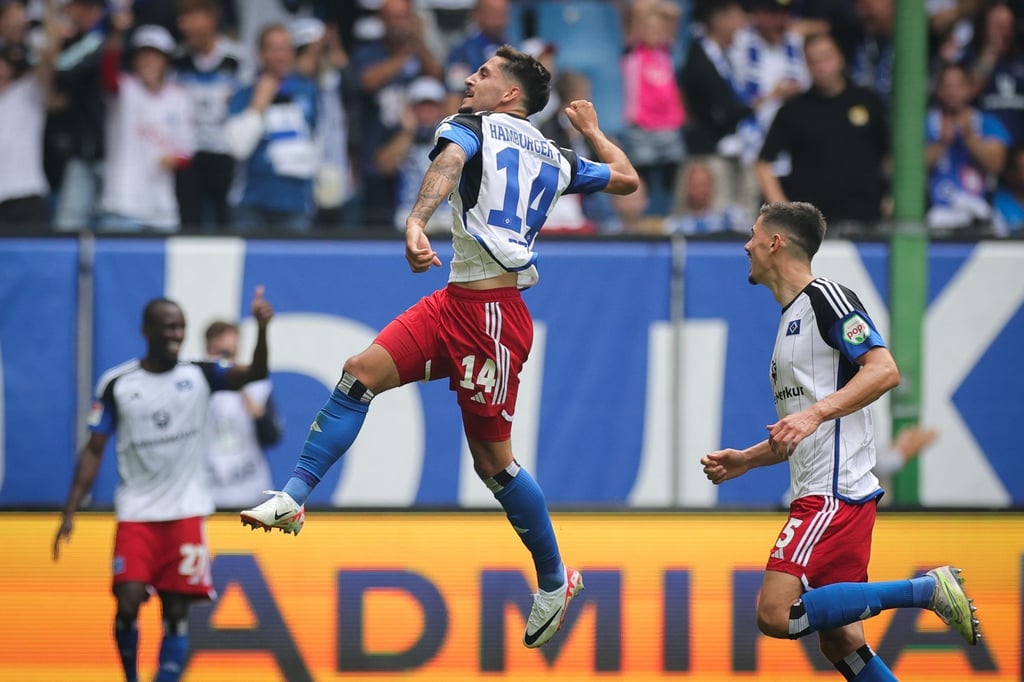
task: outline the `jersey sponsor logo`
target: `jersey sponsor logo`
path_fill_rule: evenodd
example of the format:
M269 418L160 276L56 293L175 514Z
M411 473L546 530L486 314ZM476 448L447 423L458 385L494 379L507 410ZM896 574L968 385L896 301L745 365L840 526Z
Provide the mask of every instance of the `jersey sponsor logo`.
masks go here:
M792 387L787 386L779 390L774 393L774 399L775 403L793 398L804 396L804 389L802 386Z
M786 336L790 336L799 335L801 326L801 320L797 319L790 322L787 328Z
M869 337L871 332L869 327L865 320L858 314L854 314L844 322L842 327L843 337L848 344L857 345L864 343Z
M160 410L152 414L152 418L154 425L161 429L165 429L170 423L171 419L170 414L166 411Z

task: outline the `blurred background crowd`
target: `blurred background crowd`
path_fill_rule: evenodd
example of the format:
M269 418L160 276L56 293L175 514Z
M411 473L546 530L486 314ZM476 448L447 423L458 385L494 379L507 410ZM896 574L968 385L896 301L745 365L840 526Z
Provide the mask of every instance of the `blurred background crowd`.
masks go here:
M569 234L746 234L761 201L807 200L823 208L833 236L885 237L890 213L894 0L86 0L0 0L0 227L36 232L89 230L268 234L399 232L419 188L436 124L457 109L465 79L502 44L510 43L542 60L553 74L552 99L533 122L558 143L592 157L559 105L580 97L595 100L603 128L613 133L643 177L642 190L628 197L566 197L544 229ZM919 129L926 142L928 226L934 236L1024 237L1024 1L923 0L929 36L928 112ZM450 221L441 209L431 227L446 231Z

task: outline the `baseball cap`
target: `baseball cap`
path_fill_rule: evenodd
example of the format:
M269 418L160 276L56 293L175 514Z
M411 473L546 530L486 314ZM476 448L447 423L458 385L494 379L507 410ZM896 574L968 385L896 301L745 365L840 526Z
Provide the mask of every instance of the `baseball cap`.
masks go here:
M324 37L326 28L324 22L314 17L305 17L294 20L289 26L289 31L293 47L297 49L315 42Z
M161 26L155 25L145 25L139 27L133 32L131 40L132 45L135 49L148 48L156 50L170 57L174 52L176 47L176 43L168 31Z
M445 89L441 82L434 78L427 76L420 76L411 82L406 91L406 97L408 101L413 103L425 101L440 102L444 101L446 93Z
M533 57L535 60L546 54L557 54L557 47L552 43L538 37L531 37L524 40L520 47L520 51Z

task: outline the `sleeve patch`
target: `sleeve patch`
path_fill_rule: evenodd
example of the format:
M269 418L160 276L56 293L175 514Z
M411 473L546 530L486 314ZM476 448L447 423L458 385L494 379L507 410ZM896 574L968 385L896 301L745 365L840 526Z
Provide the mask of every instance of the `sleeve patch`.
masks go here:
M867 341L871 334L871 329L867 322L858 314L854 314L843 322L842 329L843 338L848 343L852 345L859 345Z

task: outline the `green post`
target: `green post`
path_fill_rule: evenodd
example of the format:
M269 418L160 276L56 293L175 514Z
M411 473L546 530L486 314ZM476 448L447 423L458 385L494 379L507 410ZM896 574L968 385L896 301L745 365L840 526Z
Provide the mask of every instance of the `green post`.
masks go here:
M893 171L894 229L890 245L890 345L902 376L901 384L892 394L893 435L903 428L918 421L920 413L922 370L922 327L927 298L928 233L924 223L926 188L926 170L924 160L924 125L926 113L927 55L927 19L923 0L895 0L893 107ZM919 471L916 459L894 477L894 502L902 507L919 504Z

